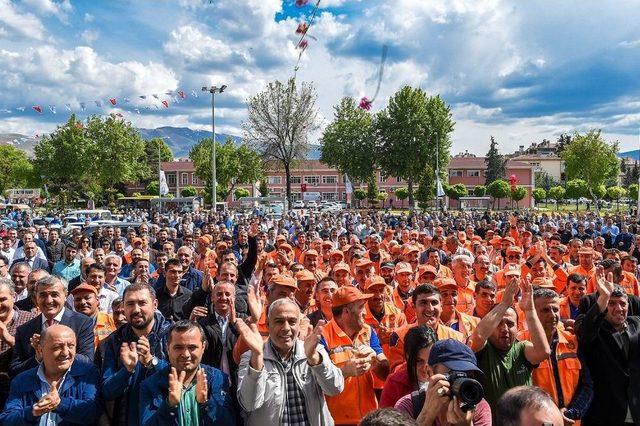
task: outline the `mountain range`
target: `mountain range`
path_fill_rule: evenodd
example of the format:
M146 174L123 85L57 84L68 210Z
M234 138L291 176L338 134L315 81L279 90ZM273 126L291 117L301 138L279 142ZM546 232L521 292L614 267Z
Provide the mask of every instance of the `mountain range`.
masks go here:
M174 127L166 126L152 129L139 128L138 130L142 138L146 140L154 138L163 138L172 151L175 158L183 158L188 157L190 148L202 139L211 137L211 131L199 130L195 130L184 127ZM37 138L14 133L0 133L0 145L12 145L24 151L30 156L33 154L33 148L38 142ZM216 141L223 143L230 137L236 145L242 143L242 138L238 136L221 133L216 133ZM319 145L312 145L307 157L310 159L319 159L320 155Z

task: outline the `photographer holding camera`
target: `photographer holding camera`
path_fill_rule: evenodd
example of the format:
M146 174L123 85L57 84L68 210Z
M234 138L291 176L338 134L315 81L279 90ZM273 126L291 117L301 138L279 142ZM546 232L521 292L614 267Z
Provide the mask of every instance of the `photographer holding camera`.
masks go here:
M474 377L478 376L481 372L477 365L476 357L469 347L454 339L446 339L435 342L431 348L428 359L429 369L433 372L425 387L401 398L396 404L395 408L417 419L417 423L422 426L467 425L479 426L484 425L491 425L491 410L489 405L483 397L484 392L482 386Z

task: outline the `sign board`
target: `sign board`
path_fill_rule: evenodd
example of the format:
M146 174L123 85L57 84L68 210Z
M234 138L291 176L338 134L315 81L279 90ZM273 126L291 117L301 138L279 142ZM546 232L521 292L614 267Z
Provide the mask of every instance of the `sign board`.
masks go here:
M307 191L307 185L308 184L305 183L301 184L301 192L303 192L303 193Z
M321 198L321 193L319 192L304 192L303 194L303 198L301 198L305 201L319 201Z
M11 189L7 190L8 198L11 199L35 199L40 198L41 190L38 188L31 188L33 189L25 188L17 189Z

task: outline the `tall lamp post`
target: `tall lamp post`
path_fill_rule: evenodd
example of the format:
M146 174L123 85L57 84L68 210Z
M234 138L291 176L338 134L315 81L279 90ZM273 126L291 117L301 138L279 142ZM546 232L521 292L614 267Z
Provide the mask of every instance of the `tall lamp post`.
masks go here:
M211 160L212 162L212 212L216 212L217 195L216 190L217 185L216 168L216 154L215 131L215 93L223 93L227 86L222 84L220 87L216 86L209 87L205 86L202 87L202 91L210 92L212 96L212 156Z

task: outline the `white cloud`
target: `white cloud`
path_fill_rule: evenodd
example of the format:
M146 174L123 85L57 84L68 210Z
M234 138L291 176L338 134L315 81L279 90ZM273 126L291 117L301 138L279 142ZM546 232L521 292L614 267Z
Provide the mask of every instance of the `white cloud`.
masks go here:
M84 18L84 22L89 23L93 22L95 16L89 13L85 13Z
M49 0L21 0L24 4L37 13L44 15L52 15L58 17L62 22L67 23L68 15L72 10L72 6L69 0L64 0L60 2Z
M8 0L0 0L0 23L4 24L4 30L14 36L20 36L32 39L39 40L43 39L46 31L44 26L40 20L34 15L30 13L22 13L16 9L12 3Z
M80 36L83 41L88 44L92 44L94 42L98 39L100 34L98 30L84 30L81 34Z
M631 48L640 47L640 39L636 39L638 40L628 41L626 40L619 43L618 42L618 46L626 48Z

